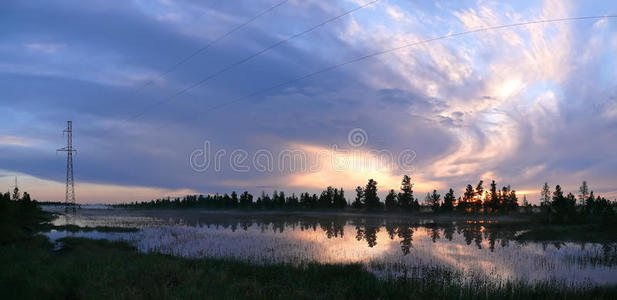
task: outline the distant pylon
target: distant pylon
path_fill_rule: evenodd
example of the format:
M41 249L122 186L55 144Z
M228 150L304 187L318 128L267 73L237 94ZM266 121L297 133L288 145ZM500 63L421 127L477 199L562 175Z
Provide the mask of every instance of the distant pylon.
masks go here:
M67 146L56 150L59 151L67 152L66 180L65 201L65 212L70 212L69 211L76 212L75 197L74 185L73 168L73 153L77 150L72 148L72 121L67 121L67 128L62 132L67 134Z
M15 181L14 188L13 192L17 191L15 190L19 191L18 185L17 176L15 176ZM17 193L13 195L13 197L18 198L19 198L19 193ZM17 200L19 199L15 199L13 200Z

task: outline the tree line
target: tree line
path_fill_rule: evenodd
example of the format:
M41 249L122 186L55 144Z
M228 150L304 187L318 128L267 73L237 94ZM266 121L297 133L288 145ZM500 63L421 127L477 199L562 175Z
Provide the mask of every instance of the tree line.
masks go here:
M365 186L358 186L355 190L355 196L352 201L348 201L343 188L328 187L319 194L304 193L287 195L282 191L274 191L272 195L264 192L256 198L247 191L239 194L234 191L230 194L200 195L191 195L180 198L167 198L117 205L119 207L146 208L164 208L255 209L265 210L272 209L293 209L343 210L350 208L367 211L416 212L422 210L438 212L506 213L519 210L519 201L516 191L509 185L499 187L493 179L487 190L484 186L484 181L480 180L475 186L468 184L463 194L457 197L452 187L443 196L436 190L428 193L422 203L414 195L413 184L409 175L404 175L398 192L391 189L382 202L378 194L378 182L370 178ZM587 182L584 182L585 188L581 187L582 193L579 198L584 200L584 209L576 205L576 197L570 193L566 197L557 185L552 196L547 183L543 188L541 209L551 216L552 220L565 221L572 219L574 215L586 217L596 215L614 215L615 203L603 198L594 196L592 192L588 192ZM531 213L533 208L523 196L522 211Z
M593 191L590 191L587 181L583 181L576 196L569 192L566 196L560 185L556 185L552 193L549 184L545 182L541 190L541 209L547 221L553 223L583 223L593 221L599 221L604 222L611 221L615 221L617 202L609 200L600 196L595 196Z
M0 193L0 244L10 242L24 238L26 235L25 231L29 231L41 221L42 213L36 201L31 199L30 195L26 191L22 195L17 187L15 187L12 192Z

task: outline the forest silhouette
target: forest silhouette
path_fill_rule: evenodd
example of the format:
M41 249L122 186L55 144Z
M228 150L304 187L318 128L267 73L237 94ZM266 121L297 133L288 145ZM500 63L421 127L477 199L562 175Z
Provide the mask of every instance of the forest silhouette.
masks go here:
M355 198L348 202L343 188L328 187L319 194L302 193L298 196L294 194L288 195L282 191L274 191L272 195L264 192L256 198L247 191L239 194L234 191L230 194L200 195L188 195L184 197L167 198L117 205L115 207L153 209L178 209L189 208L222 209L275 210L325 210L338 211L351 210L369 212L383 212L404 214L418 212L446 213L451 212L478 214L497 214L520 213L539 215L545 221L552 223L572 223L605 222L615 219L617 203L600 196L595 196L584 180L577 196L571 193L565 195L560 185L556 185L552 192L547 182L541 187L541 204L537 206L529 204L525 195L521 204L516 192L509 184L499 188L494 179L486 190L484 186L484 181L480 180L475 186L468 184L463 193L457 198L452 188L443 196L436 190L428 193L422 202L414 196L413 185L409 176L403 175L399 191L389 190L383 202L378 195L378 182L370 178L364 187L358 186L355 190Z

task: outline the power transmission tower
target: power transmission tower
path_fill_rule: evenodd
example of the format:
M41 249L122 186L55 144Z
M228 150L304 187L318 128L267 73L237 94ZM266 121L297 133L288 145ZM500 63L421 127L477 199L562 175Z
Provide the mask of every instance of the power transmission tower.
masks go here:
M13 189L13 200L18 200L20 197L18 185L17 176L15 176L15 183Z
M67 152L66 180L65 203L65 212L69 213L69 210L73 212L73 214L76 210L75 197L74 187L73 168L73 153L77 150L72 148L72 121L67 121L67 128L62 132L67 134L67 146L56 150L59 151Z

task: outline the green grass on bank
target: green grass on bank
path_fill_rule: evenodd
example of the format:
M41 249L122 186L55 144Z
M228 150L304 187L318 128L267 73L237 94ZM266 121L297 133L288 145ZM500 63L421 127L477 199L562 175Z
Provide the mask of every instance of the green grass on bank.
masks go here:
M567 288L557 283L546 283L533 286L521 284L496 284L473 280L464 284L449 272L436 270L427 277L404 280L380 280L358 265L323 265L315 264L299 267L284 265L259 266L241 262L219 259L187 259L158 254L140 254L127 244L96 240L70 238L62 240L65 246L59 251L53 251L53 246L43 236L32 236L31 238L0 246L0 295L5 299L200 299L208 298L299 299L393 299L397 298L438 299L509 299L532 298L552 299L577 298L614 299L617 294L617 287Z

